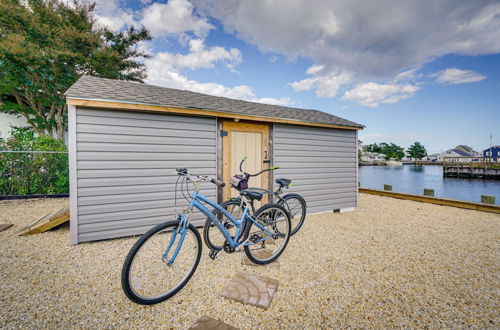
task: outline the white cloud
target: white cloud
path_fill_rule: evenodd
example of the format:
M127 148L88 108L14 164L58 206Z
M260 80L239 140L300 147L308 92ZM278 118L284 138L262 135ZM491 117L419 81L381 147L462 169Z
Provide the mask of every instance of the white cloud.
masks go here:
M278 98L280 99L267 97L263 98L259 98L251 97L246 100L261 103L276 105L287 106L297 104L289 98Z
M214 68L214 62L225 62L230 70L234 71L236 66L240 64L242 60L241 53L238 49L234 48L228 49L218 46L209 48L205 48L204 41L200 39L192 39L188 41L189 51L187 55L168 53L170 52L161 52L156 54L157 59L167 66L179 69L186 68L192 69L207 68Z
M313 77L293 82L289 84L295 91L304 91L314 89L316 90L316 94L320 97L335 97L340 89L342 85L348 84L352 81L352 77L351 73L343 72L339 74L331 73L323 73L324 66L311 66L307 71L308 74L312 74Z
M257 98L251 88L246 85L241 85L233 87L227 87L221 84L210 82L204 83L189 79L186 75L182 74L179 70L180 66L172 65L171 61L172 57L168 56L162 56L166 53L160 53L145 61L148 71L148 77L146 82L150 84L172 88L189 90L201 93L217 96L222 96L231 98L263 103L281 105L292 105L294 102L288 98Z
M415 67L445 54L474 55L498 53L500 49L500 3L496 0L473 1L465 0L441 0L438 7L433 0L410 1L384 0L373 2L354 0L316 0L313 5L309 0L256 0L252 1L236 0L193 0L199 11L221 21L226 31L233 32L246 41L257 46L262 50L285 54L291 58L302 56L312 59L315 64L325 66L325 72L350 72L361 81L373 80L377 81L391 79L405 68Z
M142 14L141 22L151 33L155 37L177 35L181 35L184 33L191 32L200 37L205 37L213 27L208 21L207 19L195 14L192 3L187 0L170 0L166 3L155 3L145 8Z
M383 103L395 103L399 101L413 96L414 93L420 89L420 87L416 85L406 84L379 84L371 82L372 83L367 83L359 84L354 88L344 93L341 100L350 101L354 101L359 103L364 106L375 107Z
M419 142L425 141L428 137L422 134L413 132L400 134L373 133L366 133L360 132L359 139L366 145L374 143L389 142L406 145L408 146L412 144L412 143L416 141L421 141Z
M465 0L440 0L437 7L434 0L411 1L383 0L372 2L357 0L316 0L313 5L309 0L279 0L272 1L264 0L245 1L241 0L192 0L198 11L221 21L225 30L258 47L261 51L284 54L292 60L298 57L310 58L314 64L305 73L311 76L289 84L296 91L315 90L317 95L323 97L335 97L344 85L361 84L343 96L348 100L361 100L363 104L373 106L383 103L393 103L413 95L418 88L416 81L422 76L417 72L424 64L446 54L473 55L500 53L500 2L496 0L473 1ZM475 76L470 76L465 79L480 79Z
M111 30L118 31L125 26L135 24L137 23L134 18L134 13L121 7L119 0L95 0L96 4L96 12L95 17L98 23L102 25L110 28Z
M439 72L435 74L437 82L441 84L458 84L465 83L478 82L486 79L486 76L470 70L463 70L455 68L449 68Z

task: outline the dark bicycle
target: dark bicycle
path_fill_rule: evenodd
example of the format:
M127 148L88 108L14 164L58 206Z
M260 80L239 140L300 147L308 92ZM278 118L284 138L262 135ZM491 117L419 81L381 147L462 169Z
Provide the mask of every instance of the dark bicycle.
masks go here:
M290 235L294 235L302 226L305 220L307 207L306 202L303 197L296 193L291 193L281 196L284 188L289 189L292 185L292 180L281 178L275 180L279 187L274 191L257 187L248 187L249 178L258 176L266 172L275 170L281 168L277 166L265 169L255 174L251 174L243 171L242 167L247 157L244 157L240 163L239 167L241 174L234 175L231 179L231 186L240 192L240 196L236 198L231 198L219 205L235 218L239 218L244 210L249 206L252 213L255 213L254 200L260 201L263 197L263 193L267 194L271 197L269 203L272 203L276 199L275 203L284 207L290 215L292 231ZM222 250L225 239L220 233L220 231L215 229L215 225L211 219L207 218L204 227L204 240L208 247L213 250ZM214 215L224 226L233 235L236 227L228 220L223 218L223 214L218 210L214 210ZM248 197L253 192L255 196ZM242 195L241 192L246 192Z

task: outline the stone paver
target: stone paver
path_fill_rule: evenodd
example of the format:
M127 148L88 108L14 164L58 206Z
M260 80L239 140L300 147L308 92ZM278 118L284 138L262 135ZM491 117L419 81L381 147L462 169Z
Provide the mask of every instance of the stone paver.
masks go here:
M280 281L263 276L248 274L242 272L238 272L222 291L221 295L226 298L238 301L244 304L248 304L266 309L269 307L276 292L279 282Z
M225 323L221 321L217 320L205 315L198 319L196 323L189 328L190 329L207 330L235 330L238 329Z

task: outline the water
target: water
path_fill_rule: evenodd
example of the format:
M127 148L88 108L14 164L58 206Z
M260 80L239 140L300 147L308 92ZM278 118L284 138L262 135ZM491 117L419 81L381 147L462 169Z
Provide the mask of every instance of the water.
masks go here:
M442 166L438 165L427 165L421 166L406 165L402 166L359 166L359 174L360 186L364 188L383 189L383 184L389 184L393 186L393 191L423 195L424 188L435 189L435 197L440 197L478 202L481 200L481 195L492 195L496 197L496 203L500 205L500 180L494 180L471 179L457 178L444 178Z

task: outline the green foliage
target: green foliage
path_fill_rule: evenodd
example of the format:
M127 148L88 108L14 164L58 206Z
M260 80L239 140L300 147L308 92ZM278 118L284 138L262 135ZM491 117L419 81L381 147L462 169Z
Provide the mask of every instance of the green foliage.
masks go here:
M379 145L376 143L368 145L364 146L364 151L368 152L372 152L384 154L387 160L392 159L401 160L404 156L404 148L397 145L393 143L381 143L379 144Z
M410 157L418 160L423 158L423 157L427 156L427 152L424 146L419 142L416 142L408 148L407 151Z
M0 195L20 195L43 194L65 194L69 193L69 184L68 155L65 153L4 153L0 152ZM45 136L36 136L32 130L28 128L14 128L11 137L6 140L0 141L0 150L4 151L8 150L13 151L66 151L66 147L62 141L57 139Z
M378 143L372 143L374 144L370 144L363 147L364 151L369 152L381 153L381 149L379 145L376 144Z
M61 0L1 0L0 13L0 111L24 117L37 133L62 139L67 128L67 110L63 93L82 75L90 75L108 78L142 81L146 76L145 65L136 59L147 57L138 47L139 42L151 39L147 30L131 27L125 32L114 33L97 25L93 17L95 5L83 0L74 0L72 4Z

